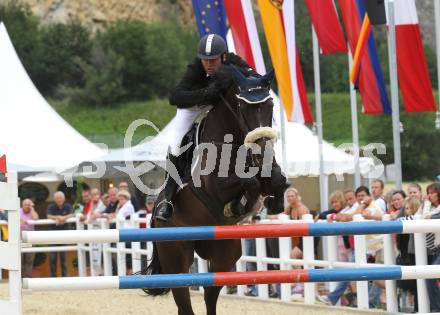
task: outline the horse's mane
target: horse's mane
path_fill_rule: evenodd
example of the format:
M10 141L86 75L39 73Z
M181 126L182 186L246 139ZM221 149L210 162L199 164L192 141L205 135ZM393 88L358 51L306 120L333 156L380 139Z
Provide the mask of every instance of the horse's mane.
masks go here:
M213 81L217 83L223 91L228 91L231 87L231 86L235 85L234 76L233 70L231 66L229 65L222 64L216 72L212 77Z

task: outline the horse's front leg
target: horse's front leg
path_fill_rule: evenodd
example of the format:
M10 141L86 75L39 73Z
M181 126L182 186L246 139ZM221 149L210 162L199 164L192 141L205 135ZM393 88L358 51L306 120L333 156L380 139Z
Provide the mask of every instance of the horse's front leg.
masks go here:
M290 185L287 181L287 179L282 172L280 167L277 162L273 160L270 178L266 177L262 177L261 180L264 193L271 196L268 205L268 214L278 214L284 211L284 192Z
M244 192L242 197L240 200L240 206L242 206L244 212L240 214L248 213L254 210L256 204L261 194L261 185L259 181L254 177L250 178L240 178L240 184L243 188Z
M163 274L173 274L188 273L189 269L193 262L194 256L194 242L186 241L176 241L172 242L160 242L156 244ZM191 304L189 287L183 288L171 288L174 300L178 308L178 315L194 315L194 313Z

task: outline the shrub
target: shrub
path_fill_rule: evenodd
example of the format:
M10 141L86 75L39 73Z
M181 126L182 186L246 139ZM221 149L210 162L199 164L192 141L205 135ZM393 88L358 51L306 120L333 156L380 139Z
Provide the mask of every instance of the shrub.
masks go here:
M33 16L28 6L24 6L11 1L4 5L0 5L0 21L4 23L7 29L8 33L20 59L29 75L35 81L38 73L38 60L36 51L38 51L39 41L39 23L35 16Z
M38 57L38 72L36 85L43 94L48 95L52 95L58 85L62 85L72 87L77 87L83 85L83 70L79 65L78 60L85 61L89 59L92 46L92 42L90 38L90 34L88 30L80 24L76 22L71 22L67 24L53 24L45 26L41 29L39 50L37 51Z
M122 83L128 97L132 100L151 98L155 96L164 97L175 84L188 61L190 55L194 55L197 39L195 34L181 29L177 22L168 21L149 24L137 21L120 21L113 25L105 31L99 34L97 40L106 50L111 48L117 55L123 58L125 66L122 70Z
M60 89L60 95L67 97L70 104L81 105L104 106L108 106L117 103L123 99L125 95L125 91L122 84L122 71L124 67L124 62L122 58L118 56L111 50L104 51L102 47L96 46L92 51L92 56L89 63L79 59L76 62L83 72L85 82L83 87L69 87L65 86Z
M97 39L99 44L103 47L105 51L112 49L116 55L124 60L124 67L121 71L122 81L122 85L131 99L141 99L149 95L149 81L147 67L148 69L148 60L145 52L147 44L147 39L145 35L147 32L147 24L137 21L119 21L98 35Z
M401 136L402 170L404 180L432 180L436 174L440 173L440 159L437 158L440 154L440 147L433 142L433 139L439 139L440 135L440 131L434 129L435 113L405 113L401 112L401 120L403 125L404 131ZM383 162L391 164L394 160L394 155L392 133L392 126L391 117L380 115L369 121L366 130L366 137L369 142L380 142L385 144L387 148L387 154L383 158Z

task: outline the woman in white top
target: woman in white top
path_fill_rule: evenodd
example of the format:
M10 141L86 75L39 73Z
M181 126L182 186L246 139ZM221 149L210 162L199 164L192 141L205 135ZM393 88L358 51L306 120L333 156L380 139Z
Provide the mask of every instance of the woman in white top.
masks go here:
M118 208L116 214L117 219L121 220L124 219L128 218L135 213L135 210L133 205L130 200L131 196L129 192L128 191L120 190L117 195L118 201Z

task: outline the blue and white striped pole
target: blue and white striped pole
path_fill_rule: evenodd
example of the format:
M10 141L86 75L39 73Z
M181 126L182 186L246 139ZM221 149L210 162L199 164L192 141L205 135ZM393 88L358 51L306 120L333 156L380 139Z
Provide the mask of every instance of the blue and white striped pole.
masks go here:
M380 267L376 266L360 268L338 269L283 270L246 272L225 272L190 274L166 274L134 276L77 277L55 278L35 278L23 279L23 288L38 291L85 290L90 289L94 290L105 289L130 289L153 288L170 288L196 286L215 286L284 283L313 282L356 281L383 280L397 280L420 279L440 278L440 264L430 266L392 266Z
M253 238L308 236L349 235L419 233L440 232L440 220L409 220L405 221L378 221L356 222L318 223L274 224L219 226L172 227L168 228L132 229L108 230L95 230L33 231L22 231L22 242L33 244L61 244L126 242L191 240L209 240Z

